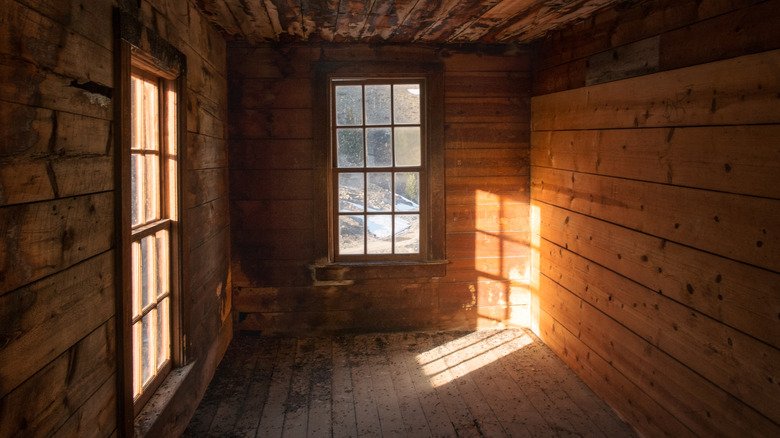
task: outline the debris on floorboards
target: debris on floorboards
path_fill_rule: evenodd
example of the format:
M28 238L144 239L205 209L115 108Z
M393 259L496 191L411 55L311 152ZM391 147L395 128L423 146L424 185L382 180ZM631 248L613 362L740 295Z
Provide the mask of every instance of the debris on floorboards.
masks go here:
M365 334L288 338L237 333L184 434L188 437L383 437L398 436L423 437L634 437L635 432L569 370L529 329L507 329L459 332Z

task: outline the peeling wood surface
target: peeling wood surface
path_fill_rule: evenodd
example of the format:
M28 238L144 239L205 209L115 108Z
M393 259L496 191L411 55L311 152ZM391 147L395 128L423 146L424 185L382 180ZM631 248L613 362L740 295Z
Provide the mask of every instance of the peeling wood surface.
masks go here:
M586 18L601 8L626 2L628 0L579 0L564 2L557 0L360 0L198 0L197 4L209 20L230 38L254 44L270 41L297 42L301 41L334 42L385 42L402 43L417 42L434 44L455 43L523 43L531 41L564 24Z
M218 436L280 436L284 437L357 436L404 436L415 437L448 436L472 437L541 436L633 437L636 433L622 421L528 330L487 330L475 332L400 333L289 338L264 337L245 334L236 336L217 372L183 437Z

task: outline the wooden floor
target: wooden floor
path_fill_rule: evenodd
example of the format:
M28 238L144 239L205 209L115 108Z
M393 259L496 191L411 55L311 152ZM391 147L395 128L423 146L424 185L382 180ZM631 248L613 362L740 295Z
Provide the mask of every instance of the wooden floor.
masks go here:
M430 437L631 437L636 435L546 347L530 331L518 330L467 332L374 334L311 338L274 338L237 334L185 433L186 437Z

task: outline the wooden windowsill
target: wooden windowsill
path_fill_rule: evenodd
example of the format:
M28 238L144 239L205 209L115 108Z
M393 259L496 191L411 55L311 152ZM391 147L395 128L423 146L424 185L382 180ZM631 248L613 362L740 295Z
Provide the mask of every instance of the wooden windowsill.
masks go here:
M350 284L354 280L401 278L439 278L446 275L446 266L450 262L446 260L434 260L430 261L398 262L371 262L349 263L339 262L313 266L314 281L324 283L321 285L335 285L339 283Z
M173 369L166 377L162 383L142 409L134 421L135 438L145 437L155 423L164 411L169 407L170 402L185 380L192 369L195 363L194 361L184 366Z

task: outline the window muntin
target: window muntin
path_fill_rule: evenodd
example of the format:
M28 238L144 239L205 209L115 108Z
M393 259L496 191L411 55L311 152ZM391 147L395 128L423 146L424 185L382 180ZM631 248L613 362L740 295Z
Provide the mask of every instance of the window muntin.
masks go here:
M376 79L368 78L331 78L331 122L333 207L332 234L334 260L339 261L406 260L423 260L427 250L427 184L424 105L425 93L425 81L421 78Z
M130 79L130 205L131 227L130 238L131 268L131 309L132 389L136 410L143 405L171 368L171 352L172 264L173 256L171 235L176 218L176 194L177 98L173 82L138 69L133 69Z

